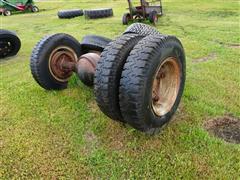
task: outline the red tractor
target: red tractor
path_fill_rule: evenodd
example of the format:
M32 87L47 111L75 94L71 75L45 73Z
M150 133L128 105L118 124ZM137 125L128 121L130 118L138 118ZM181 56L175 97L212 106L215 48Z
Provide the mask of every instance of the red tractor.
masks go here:
M161 0L154 1L150 2L148 2L144 0L140 0L140 6L138 6L134 7L132 1L130 0L128 0L129 10L130 12L123 15L122 21L123 25L127 25L129 22L130 21L135 21L149 20L151 23L156 24L158 21L158 17L163 15L162 7L162 3Z

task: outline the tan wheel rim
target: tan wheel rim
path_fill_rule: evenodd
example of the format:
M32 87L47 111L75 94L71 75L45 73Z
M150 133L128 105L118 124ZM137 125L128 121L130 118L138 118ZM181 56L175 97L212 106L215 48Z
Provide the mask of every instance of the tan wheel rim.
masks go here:
M49 58L49 69L52 76L58 81L63 82L67 82L71 76L73 72L72 69L64 68L63 64L67 62L73 63L77 62L77 56L74 50L70 48L65 46L60 46L62 47L57 47L57 48L53 50Z
M157 116L162 116L167 114L172 108L176 100L180 87L180 75L181 77L180 70L180 66L176 58L172 57L165 59L157 70L155 75L152 87L152 108L154 112Z

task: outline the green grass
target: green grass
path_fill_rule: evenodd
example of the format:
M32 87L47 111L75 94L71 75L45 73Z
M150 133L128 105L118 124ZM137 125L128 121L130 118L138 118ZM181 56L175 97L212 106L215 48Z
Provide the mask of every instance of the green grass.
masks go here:
M185 48L187 59L187 78L185 92L179 109L173 120L165 130L159 135L152 137L147 136L129 127L124 126L109 119L100 112L94 100L93 91L82 84L76 77L72 78L68 89L60 92L42 90L31 76L29 65L29 58L33 47L44 35L60 32L68 33L80 40L86 34L97 34L112 38L121 34L126 27L121 25L121 16L126 10L127 2L120 0L105 0L98 1L86 0L82 2L59 1L59 3L48 1L38 2L37 4L43 11L37 14L26 13L0 18L1 28L15 30L22 40L22 47L18 56L9 59L0 63L0 179L36 179L40 178L53 179L147 179L240 179L240 146L228 143L210 136L203 128L203 123L209 118L230 113L236 116L240 116L240 50L230 44L240 44L239 15L239 2L232 0L220 2L216 0L190 1L169 0L164 2L165 15L160 20L157 27L162 33L176 35L182 42ZM115 15L113 18L94 20L86 20L82 17L69 20L59 20L56 15L58 9L77 8L113 7ZM205 62L194 63L194 60L205 57L215 53L216 58Z

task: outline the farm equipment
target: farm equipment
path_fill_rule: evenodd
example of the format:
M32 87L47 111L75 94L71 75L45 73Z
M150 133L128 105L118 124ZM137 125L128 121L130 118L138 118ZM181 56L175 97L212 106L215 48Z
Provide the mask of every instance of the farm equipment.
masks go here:
M123 25L127 25L129 22L130 21L138 21L149 20L151 23L156 24L158 21L158 17L163 15L162 5L162 1L161 0L151 1L153 2L148 2L144 0L140 0L140 6L138 6L134 7L132 0L128 0L129 10L130 12L123 15L122 21Z
M0 0L0 13L4 15L5 16L10 16L12 11L25 11L30 10L32 12L38 12L39 10L40 9L36 6L34 4L33 0Z
M67 34L60 33L45 37L38 42L32 53L30 66L33 77L42 88L49 90L61 90L67 88L68 82L74 72L85 85L93 87L97 103L100 109L105 115L114 120L129 124L134 128L140 131L150 134L155 134L170 121L177 109L183 93L185 82L185 55L183 47L180 41L174 36L160 34L156 29L148 25L136 23L128 27L124 33L115 40L93 35L85 36L81 43L73 37Z

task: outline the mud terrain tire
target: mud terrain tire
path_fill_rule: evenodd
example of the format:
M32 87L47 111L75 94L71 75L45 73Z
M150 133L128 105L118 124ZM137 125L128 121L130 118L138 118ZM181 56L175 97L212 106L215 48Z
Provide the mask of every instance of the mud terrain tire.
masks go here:
M58 12L58 17L61 19L67 19L74 18L80 16L84 15L83 14L83 10L77 9L75 10L62 10Z
M91 19L104 18L113 16L113 12L112 8L106 8L104 9L97 9L89 10L85 10L84 13L86 17Z
M161 33L155 28L149 25L148 25L141 23L135 23L131 25L125 30L126 31L122 34L126 34L133 33L145 36L152 35L161 35Z
M130 52L133 48L133 47L144 37L136 34L127 34L123 35L112 42L105 48L101 55L101 58L97 65L95 76L94 86L94 90L97 103L103 113L112 119L120 121L124 121L121 114L119 103L119 86L121 75L123 68L125 62Z
M121 113L125 121L137 130L152 134L159 131L159 129L168 123L176 111L183 93L185 81L185 56L183 47L180 41L176 37L159 35L150 35L141 40L134 48L131 52L124 66L120 82L120 86L119 90L120 94L119 98L120 102ZM154 88L156 84L158 88L157 93L158 97L155 96ZM165 106L162 106L161 103L165 103ZM158 82L155 84L155 80L159 80Z

